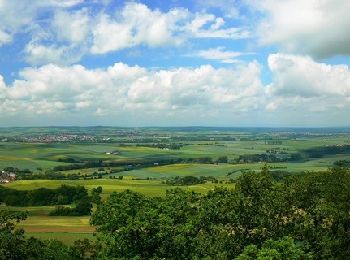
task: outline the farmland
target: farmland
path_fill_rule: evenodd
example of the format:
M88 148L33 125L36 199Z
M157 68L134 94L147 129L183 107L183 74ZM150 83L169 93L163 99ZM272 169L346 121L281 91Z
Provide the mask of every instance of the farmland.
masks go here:
M50 206L30 207L12 207L0 206L0 210L21 211L28 211L29 215L27 219L23 222L21 222L18 226L22 228L26 231L26 236L33 236L38 238L51 239L55 239L63 241L67 243L72 243L75 239L92 238L93 236L94 228L89 225L89 217L85 216L81 217L61 217L49 216L49 212L55 207Z
M63 241L66 243L70 243L77 239L92 238L94 228L89 223L89 216L83 216L76 217L72 216L50 216L49 212L53 210L53 206L18 207L12 207L0 206L0 210L21 211L29 211L29 217L18 225L26 231L27 236L33 236L39 238L52 238ZM95 180L64 180L60 181L50 180L29 180L17 181L9 184L5 187L14 188L20 190L29 190L43 188L49 188L53 189L58 187L63 184L72 185L78 185L83 186L90 190L99 186L103 189L102 197L106 198L113 192L119 192L128 189L150 196L164 196L167 189L175 188L177 187L162 184L159 180L115 180L97 179ZM192 190L201 193L205 193L216 186L234 188L234 184L218 184L207 183L203 184L181 187L186 190Z
M2 186L7 188L26 191L42 188L55 189L62 185L83 186L90 192L98 187L102 188L101 196L104 201L114 192L120 192L128 189L152 197L164 197L167 190L179 188L204 194L216 187L225 187L234 190L236 179L245 171L259 172L266 162L274 174L295 174L303 172L322 171L334 166L337 161L350 161L350 154L347 150L350 141L348 129L248 129L214 128L142 128L138 129L99 127L97 128L30 128L0 129L0 169L6 169L16 172L17 180ZM94 227L89 224L89 216L49 216L54 206L11 207L2 205L0 210L29 211L29 217L18 226L25 228L26 234L41 238L54 238L69 243L80 238L93 238ZM199 178L200 183L184 185L174 185L170 180L187 177ZM323 152L312 158L315 149Z
M76 186L77 185L83 186L89 190L91 190L99 186L103 188L102 196L106 197L114 192L119 192L127 189L135 191L148 196L164 196L167 189L177 188L176 186L172 186L164 184L158 180L131 180L133 179L125 180L96 179L94 180L22 180L16 181L5 186L7 187L22 190L30 190L42 188L49 188L53 189L58 187L63 184ZM209 190L214 188L216 186L220 186L229 187L233 184L218 184L206 183L198 185L193 185L186 186L181 188L188 190L193 190L197 192L204 193Z

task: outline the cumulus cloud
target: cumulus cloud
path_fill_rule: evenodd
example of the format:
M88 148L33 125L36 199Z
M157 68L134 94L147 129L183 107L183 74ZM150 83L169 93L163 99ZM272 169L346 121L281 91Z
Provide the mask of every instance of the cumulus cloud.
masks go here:
M249 36L248 32L242 29L225 26L225 20L212 14L201 13L193 14L186 9L180 8L171 9L167 12L162 12L156 9L152 10L145 5L140 3L127 3L122 10L114 16L103 14L99 17L96 26L92 29L93 37L93 44L90 51L95 54L100 54L132 47L138 45L145 45L150 47L169 46L178 45L190 38L229 38L236 39L245 38Z
M267 92L270 102L266 105L268 110L274 111L280 108L286 108L305 112L309 111L314 112L328 112L333 109L346 111L350 105L350 71L348 65L332 65L315 62L312 58L307 56L280 54L271 54L268 58L268 64L273 76L273 81L267 88Z
M136 115L139 121L135 123L140 125L150 122L161 124L167 119L175 124L182 122L206 124L205 118L210 118L211 122L224 122L228 126L233 118L237 125L247 121L250 125L260 124L265 125L271 122L285 123L287 125L320 124L335 124L344 125L343 120L350 108L350 69L345 65L331 65L317 62L308 56L292 55L278 53L269 56L268 65L272 75L272 83L264 87L261 81L261 67L257 62L243 63L228 68L215 68L209 64L194 68L150 69L118 63L103 69L88 69L82 65L64 66L50 64L37 68L27 68L20 71L19 78L10 85L6 85L2 77L0 77L0 112L2 120L8 116L15 116L25 119L37 114L51 118L63 117L68 119L88 117L91 122L96 122L97 118L105 119L113 124L123 124Z
M209 65L202 66L197 68L180 68L172 70L159 70L155 71L136 66L132 67L119 63L105 69L90 70L80 65L76 65L67 67L50 64L37 68L27 68L20 72L20 79L14 81L11 86L6 86L0 77L0 113L5 114L18 115L29 114L70 115L76 113L80 115L91 114L96 116L117 115L122 112L127 113L141 112L146 115L152 113L160 116L166 114L178 114L187 111L207 113L208 110L223 109L237 114L256 109L261 105L259 96L264 92L260 79L260 64L253 62L248 64L230 68L224 68L216 69Z
M122 25L112 22L110 17L106 16L107 15L102 15L97 25L93 30L93 44L90 51L95 54L101 54L126 48L135 45L132 34L132 29L130 26Z
M276 94L284 96L317 97L315 96L333 96L350 97L350 71L347 65L330 65L323 63L317 63L312 58L305 56L278 54L271 54L268 58L268 65L274 76L273 83L271 88Z
M350 9L350 1L346 0L312 0L308 1L302 0L267 0L257 1L253 0L253 6L262 12L263 18L259 25L258 32L261 44L276 44L281 47L284 51L308 54L318 58L322 58L335 55L350 54L350 34L348 33L350 26L350 19L347 17Z

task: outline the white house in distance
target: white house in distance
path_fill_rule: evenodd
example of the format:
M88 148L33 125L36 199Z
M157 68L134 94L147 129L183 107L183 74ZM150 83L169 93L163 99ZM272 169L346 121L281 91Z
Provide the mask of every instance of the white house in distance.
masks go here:
M16 178L16 174L11 172L9 172L2 170L0 173L0 183L8 183L14 181Z

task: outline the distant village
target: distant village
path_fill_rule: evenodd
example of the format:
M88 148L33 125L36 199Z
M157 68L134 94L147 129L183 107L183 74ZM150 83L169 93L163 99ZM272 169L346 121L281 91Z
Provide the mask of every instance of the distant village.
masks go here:
M1 170L0 173L0 183L4 184L5 183L9 183L16 180L16 174L12 172L4 171L6 170Z
M63 142L61 143L70 142L106 142L110 141L110 138L98 137L90 135L86 135L66 134L45 134L43 135L27 135L29 136L24 135L11 137L5 137L1 138L0 136L0 141L5 142L15 142L36 143L48 143Z

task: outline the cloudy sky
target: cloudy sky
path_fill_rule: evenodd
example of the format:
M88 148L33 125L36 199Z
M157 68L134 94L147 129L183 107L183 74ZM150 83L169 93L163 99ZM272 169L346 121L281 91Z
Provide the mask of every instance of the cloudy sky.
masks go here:
M169 126L188 126L193 125L214 126L350 126L350 35L350 0L153 0L136 1L102 0L0 0L0 126L59 125Z

